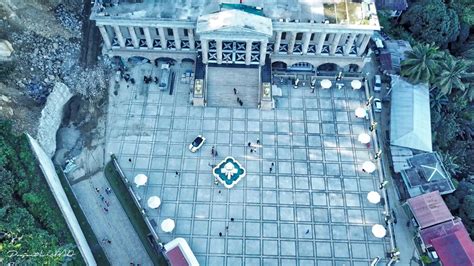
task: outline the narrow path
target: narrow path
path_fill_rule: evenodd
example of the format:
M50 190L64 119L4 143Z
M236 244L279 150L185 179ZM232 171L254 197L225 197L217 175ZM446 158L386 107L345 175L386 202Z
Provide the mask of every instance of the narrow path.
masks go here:
M153 265L153 264L122 207L114 194L107 194L105 190L109 185L103 173L103 171L96 174L73 185L73 189L84 212L88 218L90 224L112 265L128 265L132 262L136 264L145 265ZM101 240L108 239L111 243ZM105 201L109 203L108 208ZM109 211L104 211L105 207ZM95 191L98 187L99 192ZM103 195L104 200L100 199Z
M82 34L82 39L80 59L80 63L85 67L95 65L97 62L97 56L99 55L101 46L100 45L101 41L101 37L97 28L94 21L88 20L91 13L92 1L84 1L84 6L82 15L83 19Z

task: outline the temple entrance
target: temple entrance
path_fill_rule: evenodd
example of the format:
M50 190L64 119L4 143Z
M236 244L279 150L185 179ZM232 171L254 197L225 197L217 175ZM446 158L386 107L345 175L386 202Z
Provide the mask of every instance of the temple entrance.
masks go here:
M258 68L240 67L208 66L208 73L207 96L207 105L217 107L247 107L256 108L258 105L259 80L258 75L259 73ZM237 101L237 97L242 101L242 105ZM236 89L237 95L234 94L234 88Z

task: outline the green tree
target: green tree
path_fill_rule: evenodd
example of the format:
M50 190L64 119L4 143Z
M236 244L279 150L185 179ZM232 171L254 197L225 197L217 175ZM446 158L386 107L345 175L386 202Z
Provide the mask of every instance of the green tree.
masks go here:
M440 59L443 54L439 52L438 47L431 44L421 44L414 46L412 51L406 51L406 59L402 62L401 67L401 74L409 79L412 83L429 82L434 80L437 72L440 66Z
M422 0L411 4L407 11L401 16L401 24L409 29L415 39L419 40L426 43L434 43L442 47L446 47L448 43L456 40L459 34L459 28L460 28L458 15L455 10L450 8L441 0Z
M445 55L440 63L440 70L439 74L435 80L435 86L441 90L439 91L442 95L446 95L450 94L454 89L458 89L462 91L466 91L466 87L462 80L465 75L468 67L464 60L459 60L448 54Z
M470 26L474 26L474 2L471 0L454 0L452 4L453 8L455 9L459 16L460 20L464 23L468 24Z
M442 153L440 154L442 159L443 164L445 168L450 174L454 176L460 173L461 172L461 168L459 164L457 162L459 157L449 154L449 152L445 152L447 153Z

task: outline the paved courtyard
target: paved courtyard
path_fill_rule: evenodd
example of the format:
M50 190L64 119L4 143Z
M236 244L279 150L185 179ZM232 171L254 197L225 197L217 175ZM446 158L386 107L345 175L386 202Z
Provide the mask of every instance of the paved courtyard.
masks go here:
M317 90L313 94L309 88L292 89L289 85L283 86L283 97L278 98L278 108L272 111L261 111L257 109L217 107L194 107L189 104L189 85L179 82L172 96L151 85L145 94L141 82L129 88L122 84L117 97L111 93L110 99L107 138L107 152L116 154L126 175L131 179L138 173L145 173L150 179L146 186L135 189L145 206L147 198L157 194L162 200L162 205L156 210L148 209L147 214L159 225L166 217L176 220L176 229L169 235L156 226L157 233L164 242L180 236L187 240L201 265L366 265L376 256L384 257L388 249L388 239L376 239L371 232L371 226L376 223L384 224L381 206L370 205L366 198L367 192L378 189L378 177L361 171L361 164L369 158L371 151L357 141L358 134L368 131L368 120L355 118L353 109L365 103L363 91L352 91L347 80L347 89ZM229 155L234 157L247 169L247 176L230 191L221 185L215 185L210 166ZM200 133L208 139L200 151L192 154L186 147ZM256 143L258 138L262 146L253 154L247 146L248 142ZM136 79L140 81L147 70L134 68ZM214 159L211 155L211 145L216 147L219 156ZM180 69L176 72L178 78L185 69ZM273 171L269 169L273 161L275 165Z

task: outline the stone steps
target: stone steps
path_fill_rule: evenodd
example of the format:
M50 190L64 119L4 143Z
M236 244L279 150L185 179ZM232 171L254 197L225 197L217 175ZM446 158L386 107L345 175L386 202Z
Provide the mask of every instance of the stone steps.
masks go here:
M255 108L258 104L258 69L223 68L219 67L217 68L208 68L208 77L207 100L208 106L225 107L240 107L240 104L236 101L238 96L243 102L243 107L250 107ZM237 88L237 95L234 95L233 88Z

